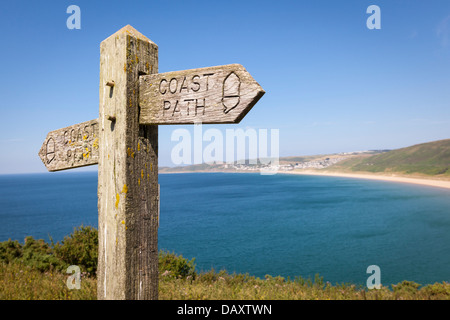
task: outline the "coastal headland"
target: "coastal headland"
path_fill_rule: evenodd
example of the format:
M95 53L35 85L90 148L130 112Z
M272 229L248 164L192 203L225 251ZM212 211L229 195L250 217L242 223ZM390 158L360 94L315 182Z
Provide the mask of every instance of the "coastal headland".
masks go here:
M177 167L161 167L159 173L168 173L217 172L238 173L257 173L263 171L280 174L312 175L388 181L398 183L408 183L440 188L450 189L450 139L444 139L415 145L403 148L391 150L377 150L346 152L335 154L308 156L293 156L280 158L276 165L263 165L264 161L253 161L247 160L240 163L226 163L200 164Z

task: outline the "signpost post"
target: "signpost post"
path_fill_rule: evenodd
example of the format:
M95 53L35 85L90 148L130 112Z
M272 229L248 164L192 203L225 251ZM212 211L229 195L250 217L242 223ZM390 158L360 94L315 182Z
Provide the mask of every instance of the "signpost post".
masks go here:
M265 92L241 65L236 64L158 74L158 46L132 27L128 25L106 39L100 45L100 94L99 118L50 132L47 136L39 152L39 156L49 171L56 171L98 164L98 214L99 254L97 271L98 299L121 299L144 300L158 298L158 237L159 215L158 154L158 125L206 123L238 123L248 112Z

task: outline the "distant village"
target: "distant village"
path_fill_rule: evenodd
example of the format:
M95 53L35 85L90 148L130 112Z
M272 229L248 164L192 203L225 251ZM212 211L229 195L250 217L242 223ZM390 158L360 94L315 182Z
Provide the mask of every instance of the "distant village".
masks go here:
M272 164L265 164L261 163L255 164L223 164L223 169L234 169L240 171L255 171L266 168L267 169L283 171L288 171L296 169L321 169L326 168L343 160L348 158L346 157L336 157L332 158L327 158L320 160L316 160L304 162L291 163L287 164L280 164L276 165Z
M239 171L257 171L262 169L266 169L280 171L290 171L296 169L323 169L333 165L354 155L366 154L370 154L382 152L385 152L385 150L372 150L370 151L358 151L345 153L341 153L327 157L320 158L309 161L285 163L287 161L281 161L282 163L276 165L271 163L267 164L262 163L258 161L258 164L251 164L247 159L246 163L222 164L218 165L220 170L220 168L227 170L233 169Z
M160 168L160 172L170 172L215 171L223 171L227 172L234 171L259 171L263 170L272 171L291 171L297 169L323 169L331 166L339 162L350 158L354 156L365 154L374 154L389 151L387 150L372 150L368 151L363 151L347 152L329 155L302 157L284 157L279 159L279 162L261 159L251 161L247 160L242 162L228 163L216 163L192 165L181 167L164 167ZM302 161L302 158L311 159Z

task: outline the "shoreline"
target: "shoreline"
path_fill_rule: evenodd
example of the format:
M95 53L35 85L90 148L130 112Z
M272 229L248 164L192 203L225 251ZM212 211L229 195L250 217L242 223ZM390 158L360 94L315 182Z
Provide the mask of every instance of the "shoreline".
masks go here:
M366 173L353 173L339 172L323 171L323 172L311 170L306 170L304 171L278 171L277 174L304 175L324 176L337 177L360 179L377 180L382 181L413 184L426 186L450 190L450 180L445 180L433 179L425 177L411 177L399 175L385 175ZM194 173L215 173L219 172L224 173L259 173L259 171L228 171L200 170L198 171L190 171L160 172L160 174Z
M400 175L382 175L366 173L355 173L333 172L304 171L287 171L282 173L297 175L307 175L324 176L339 177L359 179L363 179L384 181L402 183L421 185L439 188L450 189L450 180L442 180L423 178L402 176Z

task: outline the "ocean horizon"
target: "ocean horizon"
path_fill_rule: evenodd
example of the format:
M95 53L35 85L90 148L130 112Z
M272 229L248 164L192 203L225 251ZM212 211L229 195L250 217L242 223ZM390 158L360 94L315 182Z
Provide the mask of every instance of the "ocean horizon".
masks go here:
M159 249L183 255L187 259L195 258L197 271L222 270L262 277L268 274L273 276L313 278L317 273L330 283L351 283L365 285L368 277L367 267L374 264L380 267L382 285L388 285L408 280L423 284L450 281L450 190L380 181L333 177L280 174L266 176L255 173L184 173L158 175L161 189ZM80 225L97 226L97 172L74 172L0 175L0 241L17 240L22 243L27 235L40 239L60 241Z

